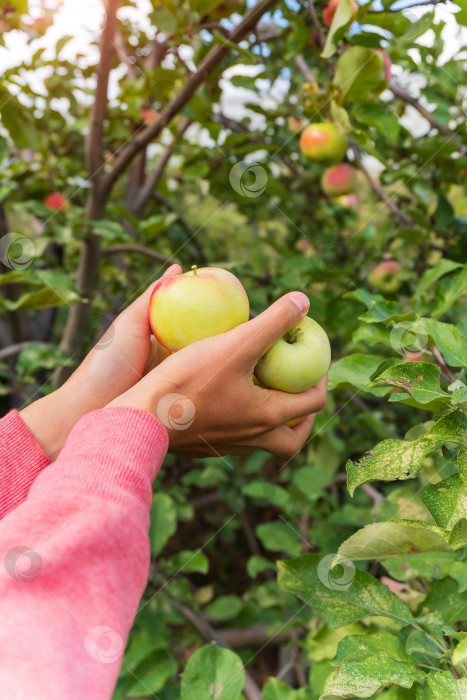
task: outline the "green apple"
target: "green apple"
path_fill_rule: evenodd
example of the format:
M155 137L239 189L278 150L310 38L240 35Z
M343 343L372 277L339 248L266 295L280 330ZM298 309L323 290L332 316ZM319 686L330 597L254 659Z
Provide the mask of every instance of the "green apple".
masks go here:
M347 140L343 133L338 129L336 125L330 122L324 122L311 124L302 131L300 139L300 147L303 155L312 160L321 162L322 161L337 162L342 160L345 155L347 147Z
M149 313L151 328L157 340L171 352L175 352L199 340L228 331L249 320L249 301L244 287L233 274L221 268L209 267L198 269L195 265L189 272L160 280L156 285L151 296Z
M255 375L266 388L285 391L291 393L297 393L307 390L315 385L324 377L330 365L331 357L331 352L329 340L323 328L311 318L305 317L298 326L277 340L259 361L255 369Z
M400 273L401 269L399 264L397 261L390 260L379 263L372 271L369 276L369 282L376 290L387 293L393 293L399 290L403 283L403 279Z

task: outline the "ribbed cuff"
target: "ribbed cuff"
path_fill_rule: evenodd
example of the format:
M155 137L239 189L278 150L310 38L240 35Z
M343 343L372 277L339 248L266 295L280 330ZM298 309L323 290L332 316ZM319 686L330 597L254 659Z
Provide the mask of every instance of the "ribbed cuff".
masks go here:
M0 485L0 519L25 499L34 480L43 469L50 465L50 461L33 434L22 420L18 412L14 410L0 421L0 466L1 470Z

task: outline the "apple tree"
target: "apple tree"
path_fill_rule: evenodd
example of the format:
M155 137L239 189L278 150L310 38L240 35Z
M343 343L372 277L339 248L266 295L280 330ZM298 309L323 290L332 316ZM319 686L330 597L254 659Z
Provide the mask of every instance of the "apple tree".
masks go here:
M318 415L312 438L299 455L285 462L259 451L247 457L197 459L169 456L156 484L150 531L152 562L148 584L128 645L114 699L144 697L227 700L307 700L374 697L389 700L452 700L467 697L467 389L464 372L467 365L467 138L465 128L465 56L467 8L464 3L331 0L179 0L95 0L87 34L62 21L68 3L0 1L0 60L4 60L0 109L0 346L0 391L3 413L58 387L120 312L169 263L225 266L243 281L256 314L285 292L301 289L311 298L310 315L328 331L333 353L327 407Z

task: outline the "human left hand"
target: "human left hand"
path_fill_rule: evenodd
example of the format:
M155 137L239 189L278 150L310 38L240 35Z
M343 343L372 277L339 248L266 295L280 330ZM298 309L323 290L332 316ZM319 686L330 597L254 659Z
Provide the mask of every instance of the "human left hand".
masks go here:
M32 432L49 458L53 460L57 457L69 433L78 420L87 413L102 408L136 384L149 370L157 366L169 354L151 335L148 312L150 297L157 280L145 292L120 314L104 335L65 384L53 393L35 402L21 411L20 416ZM176 275L182 272L180 265L173 265L165 273L163 277Z

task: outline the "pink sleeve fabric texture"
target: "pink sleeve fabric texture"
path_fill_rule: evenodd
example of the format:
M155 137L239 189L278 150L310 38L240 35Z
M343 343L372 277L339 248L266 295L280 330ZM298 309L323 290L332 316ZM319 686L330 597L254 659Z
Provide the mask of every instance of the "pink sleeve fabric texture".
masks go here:
M0 673L1 696L7 698L33 698L37 700L106 700L111 698L123 657L124 646L147 581L150 558L148 534L153 482L168 448L167 432L160 422L145 411L129 408L108 408L87 415L75 426L57 460L41 472L30 488L26 500L0 522Z
M0 421L0 520L8 513L22 503L27 496L32 483L45 467L49 466L50 460L45 454L34 436L21 419L17 411L12 411Z

